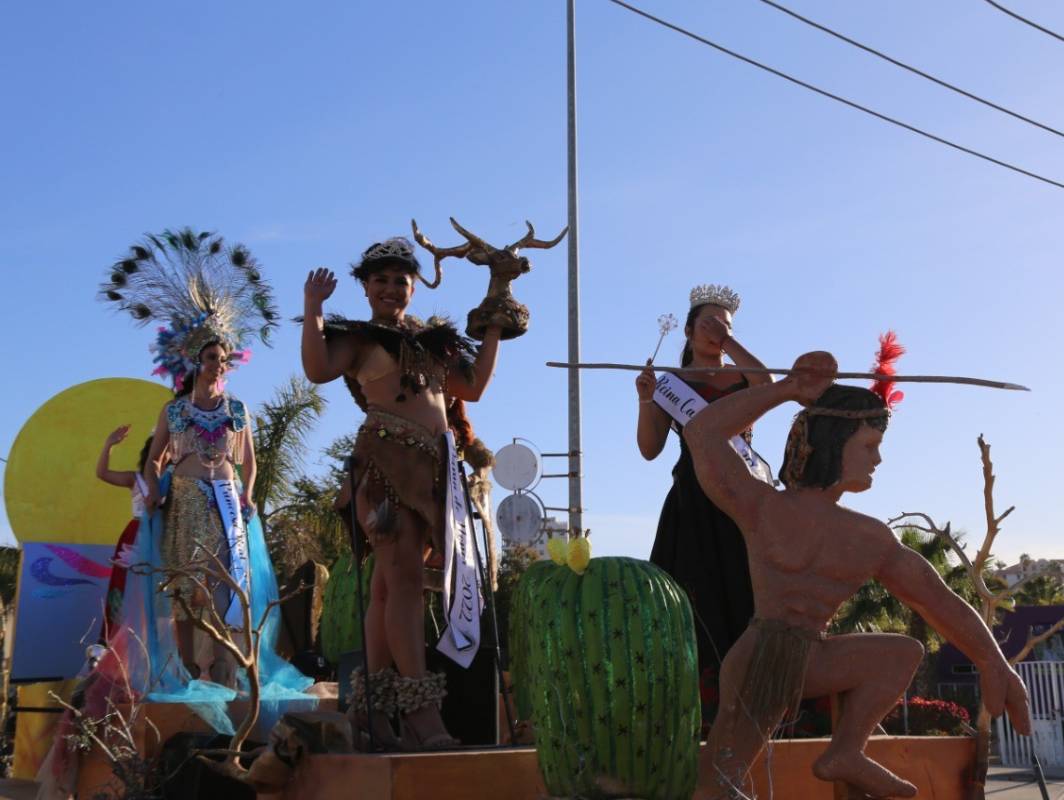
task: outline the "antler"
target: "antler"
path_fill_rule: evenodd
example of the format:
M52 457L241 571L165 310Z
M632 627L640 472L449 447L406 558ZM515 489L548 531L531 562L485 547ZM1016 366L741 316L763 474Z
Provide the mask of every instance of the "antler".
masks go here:
M526 220L528 231L524 237L505 248L514 252L526 248L549 249L557 245L568 232L568 226L561 231L557 237L552 240L548 241L539 240L535 238L535 231L531 222Z
M496 248L488 243L478 236L469 231L462 226L453 217L449 217L450 221L455 230L468 240L471 246L481 247L488 254L496 251Z
M447 248L437 247L419 230L415 219L411 220L413 235L416 242L434 255L435 280L431 283L418 273L418 278L429 288L435 288L440 284L442 277L442 270L441 261L447 257L465 258L474 245L471 241L459 246Z

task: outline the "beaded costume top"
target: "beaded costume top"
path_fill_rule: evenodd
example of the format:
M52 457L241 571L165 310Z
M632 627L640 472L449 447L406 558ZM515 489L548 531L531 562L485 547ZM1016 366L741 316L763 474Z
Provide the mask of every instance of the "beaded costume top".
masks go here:
M461 335L450 321L439 317L432 317L425 323L408 314L401 325L394 325L369 321L355 321L337 317L329 317L323 326L326 340L344 335L353 335L379 345L397 361L400 371L400 393L396 399L402 402L408 393L414 395L431 386L445 388L447 374L450 369L457 368L471 375L476 349L472 341ZM345 374L344 381L359 407L366 411L366 401L356 380Z
M220 467L226 460L235 465L243 463L243 458L248 419L247 409L243 402L225 393L215 409L205 410L193 404L190 396L180 397L171 402L167 410L170 439L170 455L173 463L177 464L190 455L195 455L204 466L213 469Z

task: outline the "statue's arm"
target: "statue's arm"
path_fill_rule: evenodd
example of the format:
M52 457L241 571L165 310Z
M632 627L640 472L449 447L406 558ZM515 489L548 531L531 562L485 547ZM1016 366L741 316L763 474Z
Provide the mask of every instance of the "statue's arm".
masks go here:
M875 577L894 595L922 617L927 623L970 658L979 671L983 701L989 711L996 717L1007 709L1012 725L1021 733L1029 733L1030 723L1026 690L1020 678L1007 662L990 630L976 611L948 587L931 564L918 553L902 544L885 525L877 521L869 521L876 529L872 535L886 543L886 555Z
M776 494L773 488L751 475L745 463L730 444L730 439L748 428L769 410L788 401L797 399L793 384L787 380L753 387L731 394L712 403L691 419L683 429L683 436L689 447L699 483L706 495L745 530L753 528L762 502Z

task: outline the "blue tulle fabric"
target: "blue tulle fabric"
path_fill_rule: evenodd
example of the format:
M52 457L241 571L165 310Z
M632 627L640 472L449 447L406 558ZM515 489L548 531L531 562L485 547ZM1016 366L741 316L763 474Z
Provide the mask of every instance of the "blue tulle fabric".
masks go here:
M130 571L123 608L123 627L111 646L126 662L131 687L137 695L151 702L184 703L219 733L233 735L234 724L228 713L228 702L247 695L248 683L244 670L238 670L238 691L211 682L191 678L178 652L172 616L170 596L158 588L164 579L161 544L164 534L163 511L143 518L131 564L139 565ZM256 514L247 524L249 563L251 578L251 616L253 627L267 615L258 646L261 695L260 727L267 730L284 711L313 710L317 699L303 692L314 683L276 653L275 648L281 620L279 607L268 605L278 598L278 589L260 521ZM160 481L160 495L166 496L170 478L167 472ZM233 637L240 643L244 634L238 632Z

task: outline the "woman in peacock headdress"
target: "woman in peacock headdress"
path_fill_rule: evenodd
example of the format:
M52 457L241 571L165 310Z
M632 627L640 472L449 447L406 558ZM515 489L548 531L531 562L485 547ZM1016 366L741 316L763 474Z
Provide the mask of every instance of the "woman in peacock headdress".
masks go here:
M161 409L148 459L146 513L134 560L139 560L139 590L126 617L129 630L144 638L148 658L137 688L158 699L201 700L201 693L245 685L246 675L237 673L225 648L216 642L212 661L197 662L194 633L198 620L239 630L245 627L242 604L230 583L210 574L222 570L249 596L252 629L264 622L258 643L260 680L264 696L279 698L287 689L299 692L312 682L282 660L274 650L278 625L277 586L252 494L256 473L251 418L245 405L225 390L226 375L249 358L248 344L255 337L265 344L279 317L255 259L243 245L228 246L219 235L185 229L148 236L115 264L100 294L139 323L160 322L153 346L155 374L171 380L176 396ZM166 453L171 466L165 472L159 468ZM172 616L173 626L153 623ZM224 731L226 721L211 723Z

